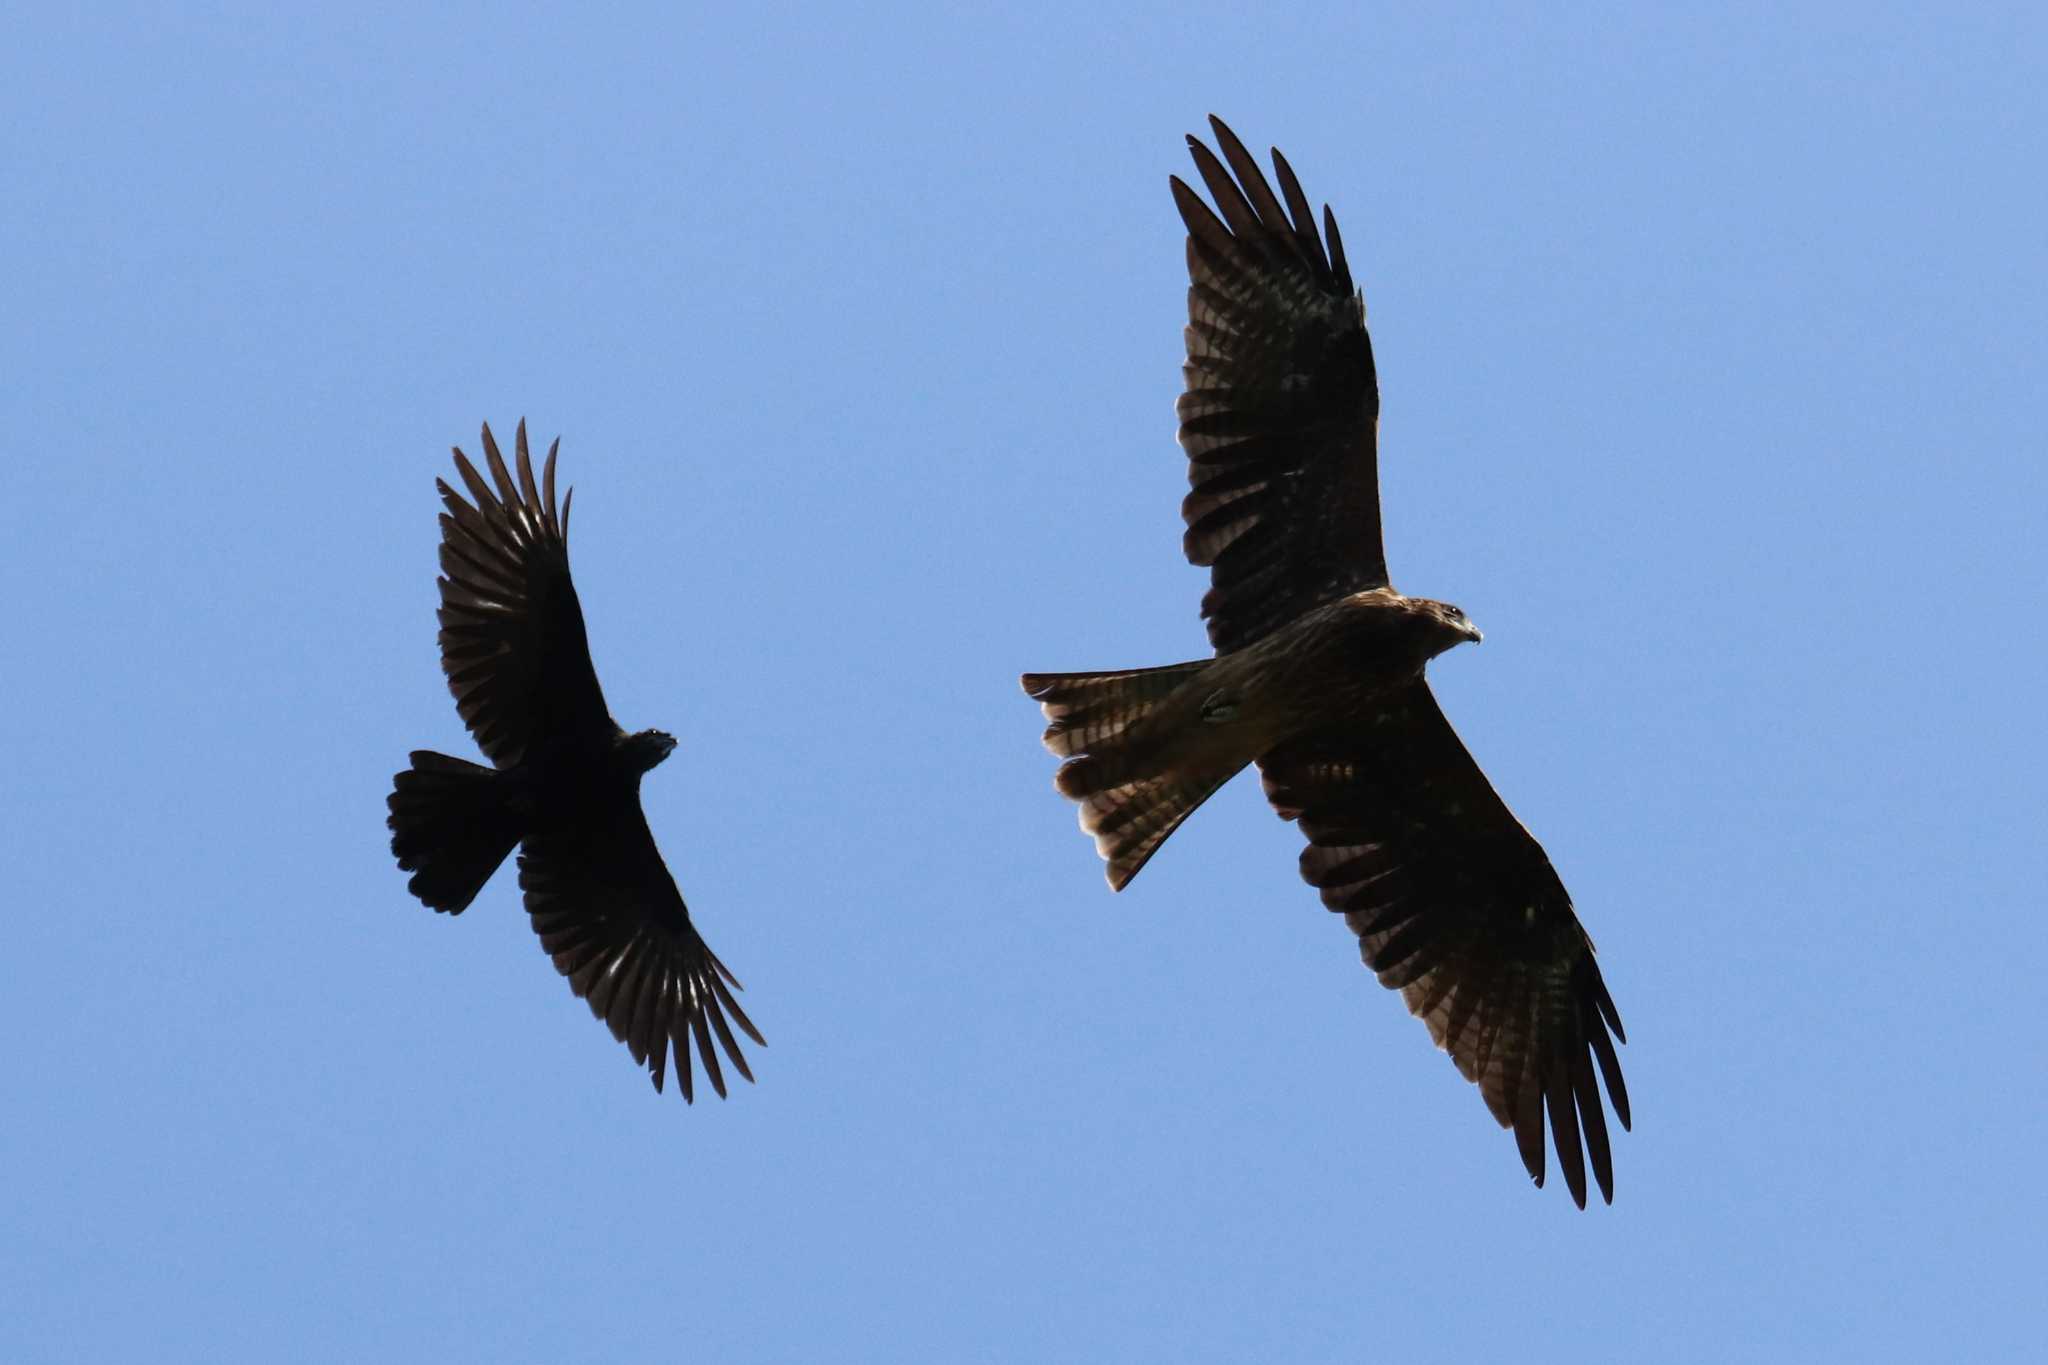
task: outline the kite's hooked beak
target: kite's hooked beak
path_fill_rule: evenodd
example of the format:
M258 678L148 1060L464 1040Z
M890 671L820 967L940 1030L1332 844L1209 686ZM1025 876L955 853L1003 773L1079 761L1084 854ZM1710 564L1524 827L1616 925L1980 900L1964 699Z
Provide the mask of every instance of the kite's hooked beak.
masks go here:
M1472 642L1478 643L1483 641L1483 635L1476 625L1468 620L1463 623L1464 631Z

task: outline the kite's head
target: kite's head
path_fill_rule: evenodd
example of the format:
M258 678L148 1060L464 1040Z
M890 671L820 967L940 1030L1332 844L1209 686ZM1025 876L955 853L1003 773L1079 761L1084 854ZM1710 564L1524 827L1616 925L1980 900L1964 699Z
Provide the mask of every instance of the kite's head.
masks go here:
M649 729L627 736L622 744L630 765L635 771L643 773L657 766L671 754L677 743L673 736L659 730Z
M1459 606L1429 599L1411 598L1407 600L1410 612L1425 617L1429 624L1435 653L1440 653L1465 642L1479 643L1484 637Z

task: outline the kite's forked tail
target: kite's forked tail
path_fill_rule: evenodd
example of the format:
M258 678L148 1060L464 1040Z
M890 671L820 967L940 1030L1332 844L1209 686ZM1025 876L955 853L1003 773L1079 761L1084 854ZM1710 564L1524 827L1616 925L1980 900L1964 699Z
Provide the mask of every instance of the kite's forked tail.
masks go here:
M1201 707L1181 690L1211 666L1211 659L1147 669L1104 673L1024 674L1023 689L1041 704L1049 721L1043 740L1048 750L1066 759L1054 778L1058 791L1079 803L1081 828L1093 835L1112 889L1121 891L1178 826L1219 787L1244 766L1246 759L1210 757L1203 746L1181 743L1180 728L1200 724ZM1171 699L1173 712L1186 711L1188 716L1162 715Z
M524 834L523 823L511 800L513 784L499 771L429 751L410 753L411 768L396 775L388 802L393 852L401 869L414 873L407 888L426 905L440 912L459 913L468 906Z

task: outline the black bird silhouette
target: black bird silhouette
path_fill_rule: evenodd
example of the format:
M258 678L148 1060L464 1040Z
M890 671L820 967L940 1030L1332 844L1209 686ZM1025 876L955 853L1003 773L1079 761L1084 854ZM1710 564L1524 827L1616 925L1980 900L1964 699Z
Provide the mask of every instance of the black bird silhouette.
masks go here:
M1185 390L1176 405L1192 490L1183 503L1186 557L1213 572L1202 606L1216 658L1156 668L1022 677L1050 721L1044 743L1064 759L1055 785L1076 802L1119 891L1191 812L1249 762L1260 765L1268 800L1309 838L1300 871L1359 937L1363 962L1404 999L1514 1137L1534 1183L1543 1184L1545 1111L1570 1194L1584 1207L1586 1158L1610 1203L1613 1167L1593 1063L1624 1129L1630 1109L1613 1042L1624 1034L1587 937L1545 852L1501 800L1442 714L1423 676L1429 658L1480 635L1457 606L1395 592L1385 567L1375 459L1379 395L1363 300L1353 284L1334 216L1325 206L1322 231L1285 157L1273 150L1279 197L1229 127L1211 117L1223 161L1192 136L1189 150L1216 210L1175 176L1170 188L1189 234Z
M494 768L427 751L414 751L388 799L392 849L415 897L439 912L461 913L518 843L520 883L533 926L556 968L661 1087L671 1046L682 1097L693 1100L691 1039L715 1091L727 1091L712 1033L740 1075L754 1079L727 1020L766 1045L731 993L741 985L703 942L653 840L638 798L641 778L674 750L675 739L655 729L628 734L611 718L595 674L567 555L568 497L556 508L554 443L536 487L523 420L516 431L516 485L486 424L481 439L495 494L458 447L453 458L474 505L442 481L439 636L444 671L462 719Z

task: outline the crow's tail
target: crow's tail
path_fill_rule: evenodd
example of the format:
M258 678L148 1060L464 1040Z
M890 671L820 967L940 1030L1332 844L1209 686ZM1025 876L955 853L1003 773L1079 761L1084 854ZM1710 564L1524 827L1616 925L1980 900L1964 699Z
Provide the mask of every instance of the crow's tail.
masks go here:
M426 905L438 911L458 913L465 909L522 837L523 823L511 800L511 782L499 771L429 751L410 753L411 768L396 775L388 802L393 852L401 869L413 873L407 888Z

